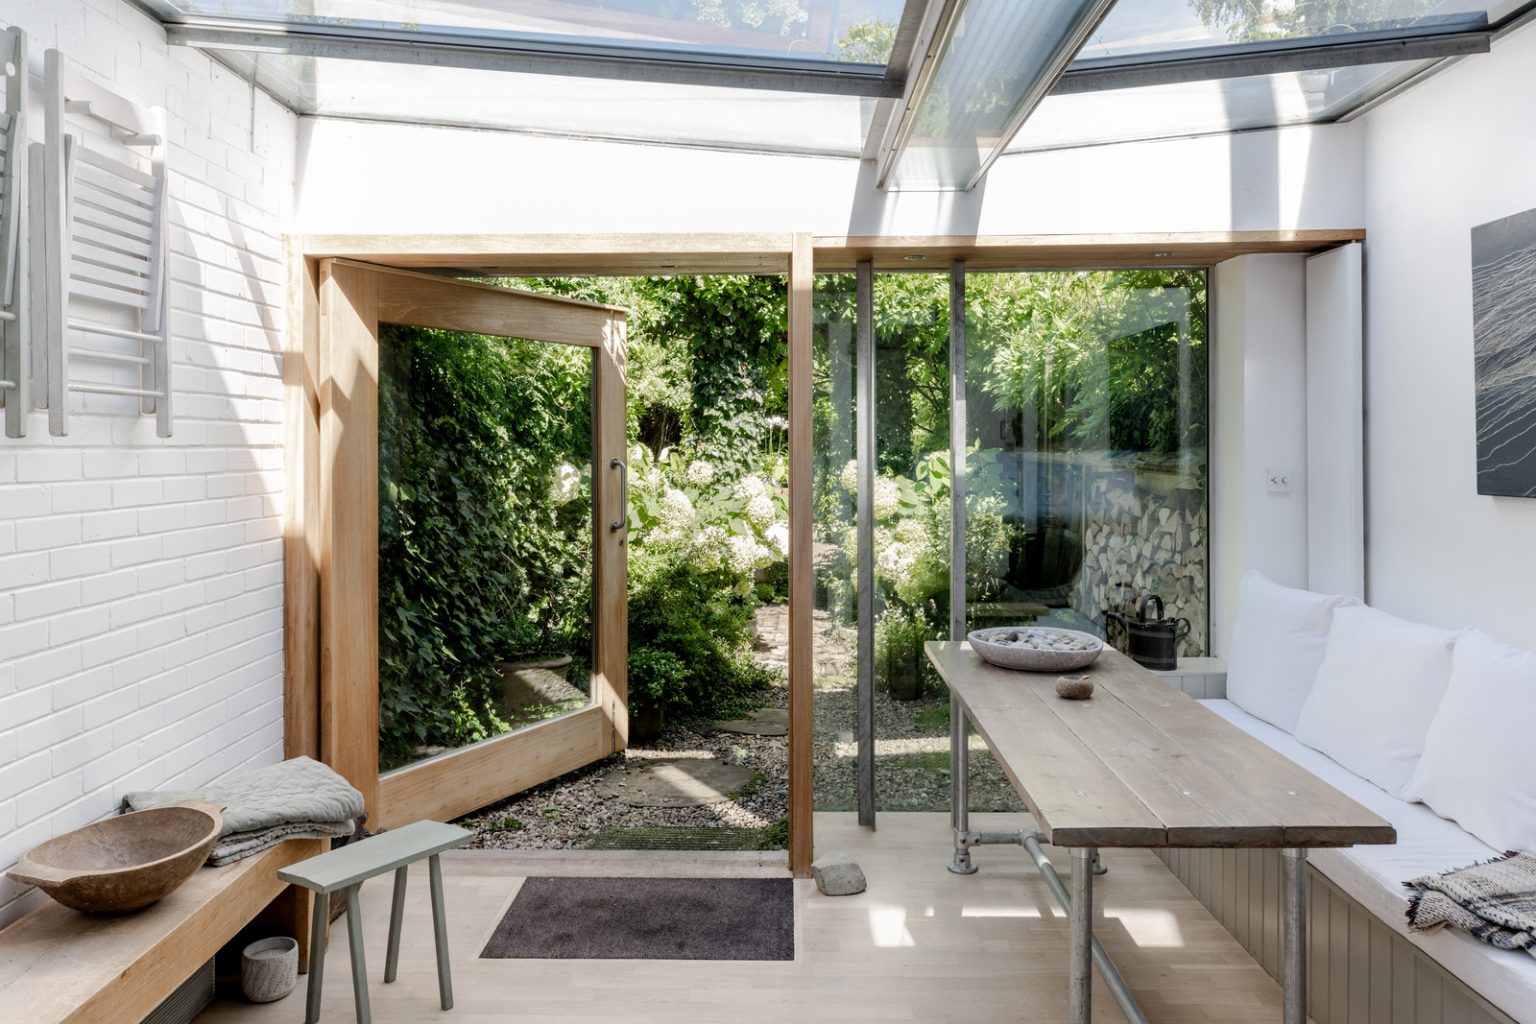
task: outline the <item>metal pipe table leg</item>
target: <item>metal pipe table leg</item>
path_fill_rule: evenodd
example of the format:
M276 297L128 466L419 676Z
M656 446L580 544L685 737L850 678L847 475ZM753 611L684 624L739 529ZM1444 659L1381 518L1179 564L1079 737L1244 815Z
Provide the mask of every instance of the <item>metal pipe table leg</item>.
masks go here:
M358 1024L371 1024L371 1012L367 984L361 913L358 894L359 886L354 884L345 890L346 909L352 978Z
M429 874L441 1009L446 1010L451 1009L453 1005L448 943L446 929L446 917L443 895L443 887L439 856L435 854L429 858Z
M1284 900L1282 962L1283 1020L1286 1024L1306 1024L1307 1018L1307 850L1303 848L1283 848L1282 856Z
M1070 922L1068 1017L1071 1024L1089 1024L1091 1017L1092 926L1092 866L1094 850L1090 848L1072 848L1071 853L1071 902L1068 909Z
M313 900L305 1024L319 1024L320 1010L329 921L330 899L328 894L315 892Z
M395 875L384 979L386 984L396 981L404 905L408 876L408 865L403 865L396 870Z
M952 873L969 875L976 872L977 868L972 862L970 852L970 836L968 812L968 743L969 735L968 720L959 699L951 695L951 812L954 853L948 868Z

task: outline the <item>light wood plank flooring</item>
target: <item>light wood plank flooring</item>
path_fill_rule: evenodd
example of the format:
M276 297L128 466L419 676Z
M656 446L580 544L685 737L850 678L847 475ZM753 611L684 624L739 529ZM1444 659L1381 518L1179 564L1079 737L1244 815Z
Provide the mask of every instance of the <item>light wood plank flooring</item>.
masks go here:
M997 846L978 850L979 874L963 878L946 872L950 832L946 814L882 814L877 834L858 829L851 814L817 814L817 851L851 851L868 874L869 891L855 897L822 898L809 881L797 883L797 957L789 963L667 961L481 960L477 953L526 875L782 875L783 856L473 851L443 857L456 1006L446 1014L438 1009L425 865L411 873L399 981L385 987L382 977L391 885L387 877L362 887L373 1017L380 1024L448 1022L589 1022L593 1024L801 1024L808 1021L1045 1022L1065 1020L1066 922L1022 848ZM1109 874L1096 879L1096 930L1154 1022L1226 1022L1279 1021L1279 988L1149 851L1105 851ZM260 1006L220 1001L198 1018L202 1024L295 1024L303 1019L303 976L297 989L282 1001ZM323 1020L337 1024L354 1020L344 919L334 926L325 975ZM1124 1020L1096 978L1094 1020ZM972 828L1020 827L1023 818L973 814ZM1057 868L1066 874L1066 855L1057 851Z

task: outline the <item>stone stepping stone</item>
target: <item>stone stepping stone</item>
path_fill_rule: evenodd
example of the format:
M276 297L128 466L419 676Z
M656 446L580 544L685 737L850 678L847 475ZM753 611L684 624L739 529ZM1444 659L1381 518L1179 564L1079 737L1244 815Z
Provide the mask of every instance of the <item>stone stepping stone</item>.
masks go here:
M710 724L714 730L731 734L774 737L787 735L788 727L788 710L783 708L762 708L741 719L717 721Z
M615 770L597 783L594 789L600 797L637 807L677 808L710 805L724 802L759 776L753 768L728 764L712 758L654 759L632 768Z

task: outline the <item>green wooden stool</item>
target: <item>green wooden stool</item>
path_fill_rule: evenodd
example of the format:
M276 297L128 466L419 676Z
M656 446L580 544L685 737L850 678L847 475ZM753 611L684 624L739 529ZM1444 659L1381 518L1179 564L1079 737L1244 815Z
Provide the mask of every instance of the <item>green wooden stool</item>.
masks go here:
M277 871L280 880L307 888L316 893L308 977L306 1024L318 1024L331 893L342 889L345 895L352 976L358 1024L370 1024L371 1014L368 995L358 888L363 881L393 870L395 877L384 981L393 983L397 973L402 914L409 864L428 858L441 1008L447 1011L453 1004L439 853L466 843L473 833L459 827L433 821L421 821L390 830Z

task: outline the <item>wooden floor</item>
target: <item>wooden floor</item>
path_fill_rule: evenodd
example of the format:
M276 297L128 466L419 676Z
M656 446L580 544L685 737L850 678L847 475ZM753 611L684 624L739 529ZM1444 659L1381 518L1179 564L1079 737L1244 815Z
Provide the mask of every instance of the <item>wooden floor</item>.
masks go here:
M1066 922L1022 848L984 847L975 854L981 873L965 878L947 873L949 828L946 814L882 814L878 834L858 829L851 814L817 814L817 850L852 852L868 875L869 891L854 897L822 898L809 881L797 883L797 956L793 962L481 960L477 954L526 875L782 875L783 862L742 855L468 852L443 857L456 1005L447 1013L439 1011L425 870L411 874L399 981L385 987L382 976L391 886L387 878L363 886L372 1013L376 1022L632 1022L636 1024L800 1024L807 1021L1044 1022L1065 1020ZM1096 930L1153 1022L1279 1021L1281 994L1273 981L1155 858L1145 851L1110 851L1104 857L1110 871L1096 880ZM198 1019L204 1024L299 1024L303 1011L303 976L298 989L275 1004L216 1003ZM333 927L325 975L323 1020L340 1024L354 1021L344 920ZM1094 1021L1124 1020L1096 978ZM1020 827L1021 818L973 814L972 828ZM1057 852L1058 869L1066 873L1066 857Z

